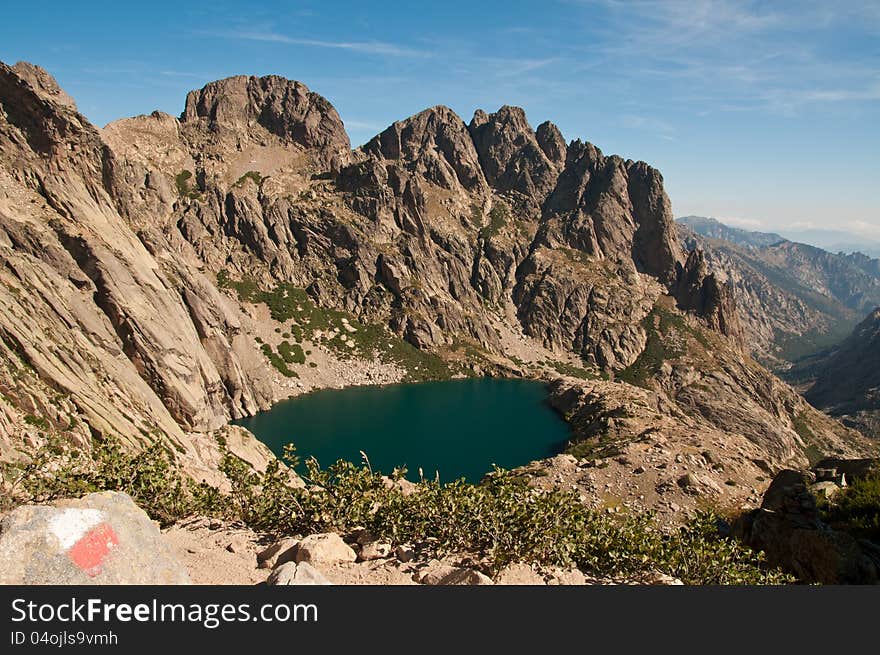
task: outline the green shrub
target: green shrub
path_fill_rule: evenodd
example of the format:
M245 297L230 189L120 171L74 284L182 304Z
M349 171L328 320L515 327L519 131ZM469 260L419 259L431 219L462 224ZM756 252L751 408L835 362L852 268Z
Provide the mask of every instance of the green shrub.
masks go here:
M287 363L304 364L305 362L305 354L302 348L299 344L291 344L286 341L282 341L278 347L278 351L283 360Z
M497 235L507 225L509 217L509 212L507 206L503 204L497 204L490 210L489 215L490 220L489 224L481 229L478 234L481 239L489 239Z
M261 174L257 171L248 171L239 178L233 186L239 187L243 186L248 180L252 181L259 187L264 179Z
M199 199L201 195L198 190L192 186L193 173L188 170L183 170L175 176L175 183L179 196L191 199Z
M5 463L2 468L3 477L9 484L10 491L4 504L8 506L16 502L46 502L65 497L77 497L87 493L104 490L125 492L154 519L165 525L194 512L216 513L226 501L217 489L195 482L181 474L162 444L157 442L139 453L128 452L116 438L107 438L94 444L91 454L77 450L58 439L51 439L45 446L30 454L25 463Z
M286 377L295 378L300 376L294 371L290 370L287 366L287 360L282 356L275 353L270 345L263 343L260 349L270 362L273 367Z
M24 422L28 424L36 427L43 430L48 430L50 426L48 422L45 418L41 417L31 414L26 414L23 418Z
M289 470L276 459L260 474L220 445L223 452L221 470L230 481L230 493L190 481L174 468L166 451L157 444L135 455L124 452L116 441L99 443L91 457L68 450L43 449L18 471L19 501L38 502L104 489L128 492L150 515L164 524L194 513L235 519L260 532L275 535L350 530L357 526L367 527L378 536L396 543L412 543L431 555L463 551L487 558L496 571L512 561L576 567L599 576L635 576L652 570L666 573L692 584L755 584L791 582L791 578L766 567L761 556L717 532L717 517L709 511L698 512L684 527L668 532L658 529L649 513L610 515L587 508L573 491L531 489L521 476L498 468L476 486L461 480L446 484L422 480L414 493L406 494L369 466L340 461L323 470L313 457L306 462L306 488L289 485ZM284 458L293 468L299 463L293 446L287 446ZM406 472L397 468L390 477L398 481Z
M833 527L880 544L880 475L876 473L865 478L859 478L852 481L849 486L843 488L829 500L825 500L820 503L824 521Z

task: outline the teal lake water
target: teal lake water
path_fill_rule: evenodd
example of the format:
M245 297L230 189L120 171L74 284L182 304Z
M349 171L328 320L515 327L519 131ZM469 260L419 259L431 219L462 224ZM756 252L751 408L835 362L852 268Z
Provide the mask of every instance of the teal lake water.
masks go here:
M447 482L462 477L475 483L496 464L504 468L511 468L560 452L569 437L569 427L546 402L546 390L541 382L485 378L375 387L354 387L341 390L322 390L280 402L269 410L234 422L247 428L279 455L286 443L294 442L302 459L314 455L324 468L339 459L361 462L360 450L367 454L374 469L388 474L396 466L407 466L407 479L417 481L419 466L430 479L439 471L441 481Z

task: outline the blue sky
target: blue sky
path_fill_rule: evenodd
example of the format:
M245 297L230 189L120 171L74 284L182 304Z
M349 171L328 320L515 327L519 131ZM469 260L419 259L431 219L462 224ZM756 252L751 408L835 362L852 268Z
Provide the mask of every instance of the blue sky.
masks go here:
M158 109L174 114L181 112L186 92L209 81L234 74L278 74L301 81L328 98L338 108L354 144L360 144L392 122L438 103L449 105L468 122L476 107L491 111L506 103L524 107L533 127L548 118L558 124L567 139L583 138L607 152L647 161L662 171L676 216L701 213L753 228L818 227L849 230L880 240L880 5L877 1L827 2L741 2L733 0L689 0L685 2L594 0L551 2L256 2L71 2L7 3L0 31L0 59L10 64L22 58L45 67L77 101L82 112L96 124Z

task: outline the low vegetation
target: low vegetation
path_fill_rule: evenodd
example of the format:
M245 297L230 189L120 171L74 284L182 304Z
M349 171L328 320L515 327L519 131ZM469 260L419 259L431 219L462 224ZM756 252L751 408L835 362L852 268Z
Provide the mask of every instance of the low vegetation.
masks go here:
M281 354L276 353L273 349L271 345L264 343L261 346L261 350L275 369L285 377L299 377L297 373L289 369L287 364L293 362L288 362L288 359Z
M834 528L880 544L880 473L875 473L864 478L857 478L848 486L843 488L830 499L822 499L820 505L824 521Z
M307 460L306 488L291 486L289 469L276 460L261 474L227 451L220 467L230 482L230 492L194 482L177 471L168 452L157 444L137 454L126 453L114 440L104 440L88 455L55 442L31 454L27 464L7 465L3 472L12 498L20 502L43 502L98 490L125 491L155 519L166 525L181 517L198 514L235 519L260 532L278 535L332 531L346 532L359 525L394 543L413 543L435 556L447 552L467 552L488 559L496 570L513 561L576 567L599 576L629 576L658 570L693 584L758 584L791 582L791 578L765 566L761 555L718 533L717 517L708 511L698 512L686 525L669 533L658 529L648 513L607 514L587 508L571 490L540 491L527 486L522 477L498 468L476 486L460 481L445 484L423 479L409 494L370 467L368 459L361 466L342 460L323 470L315 459ZM292 466L299 464L293 447L286 448L285 459ZM406 472L397 468L390 477L399 480Z
M247 183L248 180L252 181L259 187L264 179L260 173L256 171L248 171L239 178L233 186L240 187Z
M656 374L664 362L681 357L687 352L686 341L690 338L707 350L711 349L706 336L698 329L688 324L683 316L664 304L667 300L661 297L649 313L642 321L642 325L646 332L647 340L643 351L632 365L616 374L620 380L638 386L646 387L648 380Z
M501 204L497 204L490 210L489 215L490 223L479 230L478 236L484 240L489 239L499 234L502 229L508 224L509 218L509 211L506 205Z
M235 291L240 301L266 304L274 321L281 323L297 344L305 340L320 344L341 359L378 359L385 363L395 364L407 372L405 381L412 382L427 380L448 379L456 373L445 361L433 354L422 351L402 339L383 326L359 321L347 312L317 306L305 290L288 283L283 283L268 291L261 289L257 283L250 279L233 280L225 270L217 274L218 287ZM282 342L278 348L280 360L289 364L306 362L301 346Z
M187 170L183 170L175 176L175 181L177 190L180 197L192 199L199 199L201 195L197 188L193 186L193 175L191 171Z

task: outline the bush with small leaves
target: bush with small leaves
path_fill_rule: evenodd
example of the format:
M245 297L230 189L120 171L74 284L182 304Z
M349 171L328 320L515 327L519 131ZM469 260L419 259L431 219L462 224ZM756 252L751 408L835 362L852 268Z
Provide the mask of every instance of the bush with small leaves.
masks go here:
M285 465L276 459L260 474L218 442L223 453L221 467L230 484L227 494L205 484L196 484L176 469L168 452L158 443L137 454L127 453L116 440L104 440L89 455L54 444L35 453L18 469L11 486L20 502L40 502L105 489L128 492L147 513L165 525L192 513L238 519L256 531L277 536L333 531L346 532L359 525L393 543L418 544L423 551L438 555L463 551L488 559L496 571L513 562L576 567L598 576L632 576L656 570L679 578L687 584L773 584L791 582L792 578L766 566L761 555L718 533L716 515L706 511L697 513L686 525L671 531L661 530L646 511L610 515L587 508L573 491L534 489L518 474L497 468L476 485L460 480L447 484L422 479L411 494L395 483L404 477L406 469L395 469L389 478L373 470L365 456L362 466L341 460L323 469L313 457L306 461L305 486L291 484L291 470L300 464L292 445L284 450Z

